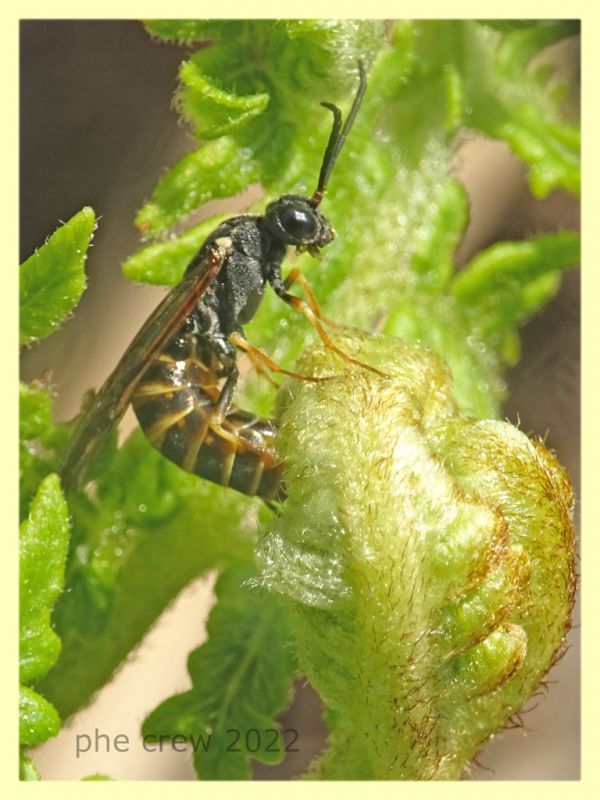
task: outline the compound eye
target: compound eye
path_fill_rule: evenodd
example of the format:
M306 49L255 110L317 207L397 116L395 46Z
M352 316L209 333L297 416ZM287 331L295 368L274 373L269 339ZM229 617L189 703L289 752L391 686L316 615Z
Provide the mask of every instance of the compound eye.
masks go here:
M303 240L310 241L316 236L317 230L317 221L314 216L307 210L291 206L287 206L281 210L279 218L282 226L288 235L295 240Z

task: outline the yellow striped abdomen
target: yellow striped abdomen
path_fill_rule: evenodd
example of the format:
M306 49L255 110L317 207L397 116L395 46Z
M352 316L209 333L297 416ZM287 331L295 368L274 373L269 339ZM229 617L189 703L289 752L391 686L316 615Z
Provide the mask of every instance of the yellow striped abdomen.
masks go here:
M191 334L177 336L164 353L155 359L138 385L132 399L132 405L141 426L150 443L166 457L187 471L211 481L247 494L272 499L281 493L281 464L277 459L274 448L275 422L231 406L215 431L212 427L221 381L216 374L220 364L210 347Z

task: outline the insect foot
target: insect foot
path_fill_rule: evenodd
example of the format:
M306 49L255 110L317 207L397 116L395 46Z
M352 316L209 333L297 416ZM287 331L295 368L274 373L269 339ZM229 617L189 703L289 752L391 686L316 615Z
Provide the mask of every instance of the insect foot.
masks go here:
M426 349L388 338L346 333L338 343L362 361L377 367L386 377L342 361L324 347L308 351L298 369L330 380L289 384L282 410L278 446L284 459L284 476L289 496L281 515L272 521L259 545L258 560L263 585L289 599L304 671L337 721L327 750L314 765L314 777L354 779L459 779L486 739L522 708L563 650L576 588L571 480L550 451L506 422L466 418L454 402L449 371L436 355Z

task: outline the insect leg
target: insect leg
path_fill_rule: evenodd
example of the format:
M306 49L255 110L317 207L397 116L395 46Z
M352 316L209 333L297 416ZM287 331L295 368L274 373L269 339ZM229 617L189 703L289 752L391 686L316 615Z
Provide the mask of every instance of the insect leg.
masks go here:
M239 375L238 369L235 365L229 374L215 403L209 425L211 431L217 438L211 449L205 450L204 461L201 454L199 462L203 468L209 469L211 464L218 464L218 482L222 485L229 486L249 495L259 495L272 509L277 508L269 501L275 497L282 499L285 495L282 483L282 466L278 460L270 440L274 431L273 423L240 410L231 409L233 396ZM224 428L223 423L226 419L231 428Z
M286 291L296 282L300 284L306 296L309 306L317 318L331 327L335 328L339 328L338 324L323 315L315 295L307 279L298 267L296 267L290 271L283 284Z
M272 281L273 288L277 295L295 310L302 314L315 328L326 347L330 349L347 362L355 364L367 369L381 376L385 377L385 373L349 355L335 345L325 330L319 318L307 302L301 298L286 291L284 282Z
M299 373L282 368L265 353L261 350L253 345L244 338L242 334L236 331L230 334L229 338L232 344L248 354L249 358L253 360L261 361L271 370L299 380L318 382L323 379L303 375Z
M239 437L230 431L223 427L223 422L232 404L233 397L239 376L239 371L234 364L222 388L211 415L209 426L212 431L223 439L238 447Z
M267 380L273 386L277 389L280 389L280 384L272 378L264 368L259 360L252 351L245 351L252 365L256 372Z

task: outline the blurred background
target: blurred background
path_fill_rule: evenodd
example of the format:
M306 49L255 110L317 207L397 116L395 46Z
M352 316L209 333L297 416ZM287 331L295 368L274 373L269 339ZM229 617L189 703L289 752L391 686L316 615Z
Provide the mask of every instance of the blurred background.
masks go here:
M121 276L120 263L141 245L132 220L164 169L196 146L171 107L177 69L190 49L151 41L140 23L129 21L21 21L21 230L21 261L31 254L60 223L90 204L101 218L87 264L89 284L75 316L58 332L23 355L22 378L32 380L51 370L58 418L67 419L77 414L84 390L100 385L165 290L132 285ZM141 719L165 697L190 687L185 665L188 653L204 639L203 623L212 602L212 578L205 578L188 587L163 616L110 684L54 738L39 748L33 756L44 779L76 779L99 771L118 779L194 779L190 756L167 749L162 753L145 753L138 737ZM547 436L547 443L571 472L579 496L580 466L580 346L579 273L568 271L556 298L522 330L523 352L520 364L506 375L510 392L504 415L527 431ZM529 194L525 169L503 144L469 136L456 154L455 171L470 195L471 221L457 255L459 265L493 242L579 226L578 200L559 191L540 203ZM567 655L548 675L548 694L527 704L523 729L504 731L487 744L473 768L471 779L579 779L580 770L580 675L578 609ZM299 731L299 750L276 768L256 767L257 779L284 779L301 772L323 743L319 701L309 687L298 684L295 702L283 723ZM578 113L579 42L569 40L552 50L573 87L572 111ZM190 225L220 210L242 210L261 195L258 187L231 201L212 203L189 218ZM99 740L100 752L76 755L76 735L96 733L110 737ZM121 733L129 737L128 752L115 752L113 739Z

